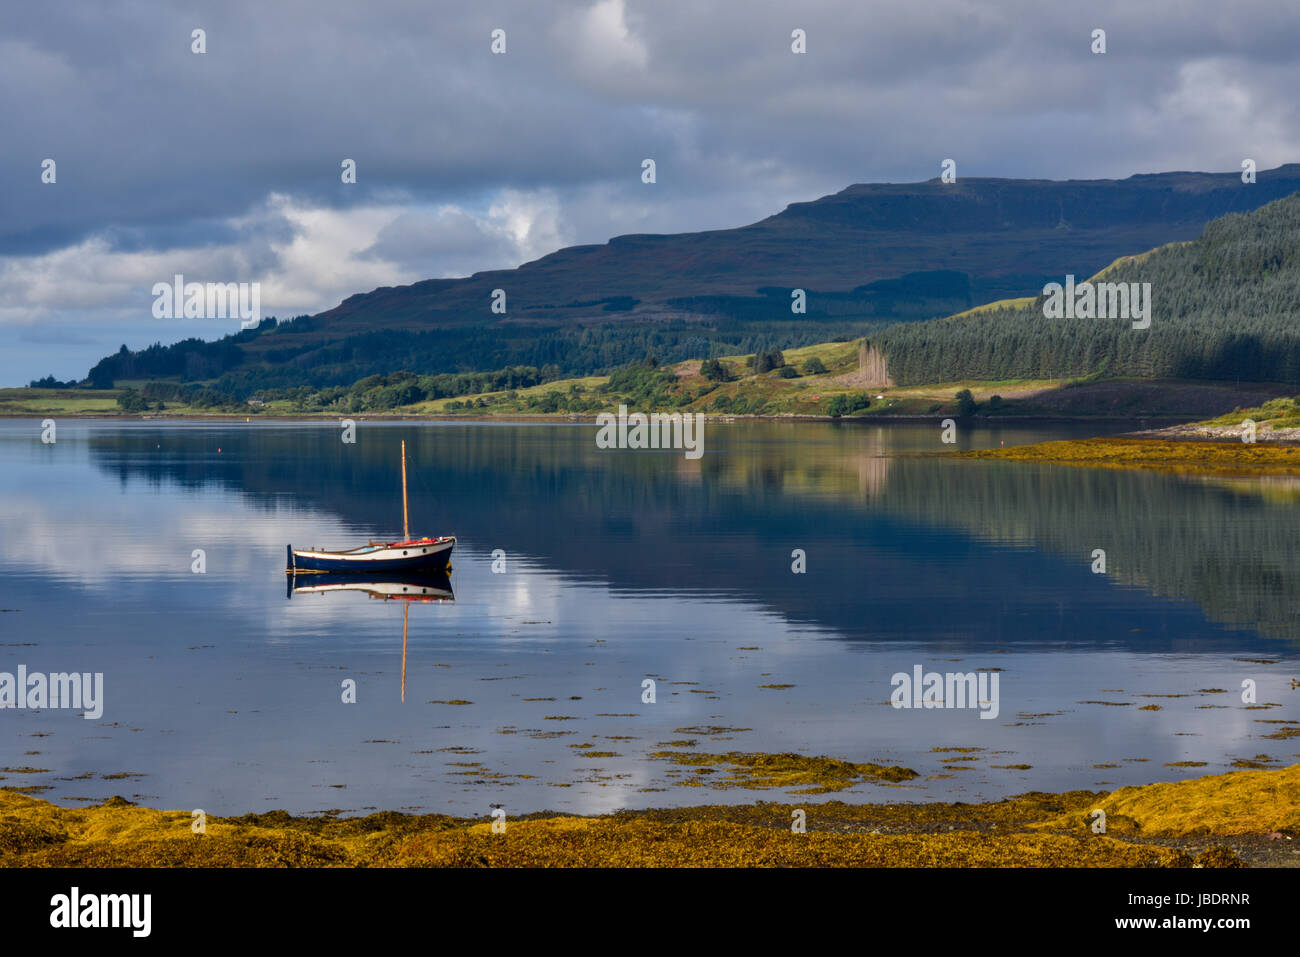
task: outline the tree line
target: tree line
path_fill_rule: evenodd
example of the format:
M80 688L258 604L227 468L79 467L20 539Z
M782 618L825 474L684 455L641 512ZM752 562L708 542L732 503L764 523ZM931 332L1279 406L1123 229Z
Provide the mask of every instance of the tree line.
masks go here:
M862 334L861 323L802 321L755 323L721 318L707 325L685 321L651 324L622 321L587 327L499 327L465 326L419 330L376 330L329 341L300 335L328 327L315 317L300 317L277 325L274 319L264 320L261 326L210 343L193 337L167 346L157 343L139 351L122 348L94 365L83 385L110 389L117 380L162 379L199 382L239 400L272 389L348 387L362 378L406 368L422 375L460 375L518 367L553 367L566 376L602 375L639 362L650 354L667 363L725 355L764 352L833 340L846 341ZM245 347L259 336L269 336L265 352L247 352Z

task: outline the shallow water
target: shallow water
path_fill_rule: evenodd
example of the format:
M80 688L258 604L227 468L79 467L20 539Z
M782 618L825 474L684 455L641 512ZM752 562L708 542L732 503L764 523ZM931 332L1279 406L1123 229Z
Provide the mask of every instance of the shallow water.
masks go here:
M359 423L356 444L343 444L336 422L59 422L56 443L43 445L37 421L3 420L0 434L0 672L103 672L103 716L87 721L77 709L0 709L1 782L71 805L119 794L152 806L232 814L283 807L292 811L414 809L472 815L503 804L510 814L785 799L789 792L709 788L709 777L649 754L675 749L659 742L695 740L694 752L785 751L908 766L921 776L900 786L866 782L828 797L855 801L978 800L1031 790L1096 789L1217 772L1259 754L1293 764L1300 739L1265 738L1298 718L1296 697L1299 498L1292 485L932 458L941 449L937 424L709 423L701 460L677 452L598 450L594 424ZM286 596L285 545L342 547L401 534L399 440L408 441L413 534L457 534L452 602L383 602L360 592ZM999 671L998 717L981 720L979 709L893 709L890 677L917 667L936 672ZM960 436L966 448L1081 436L1099 427L985 429ZM403 607L409 610L404 703L401 699ZM792 573L792 550L805 551L806 573ZM645 678L656 681L656 702L642 703ZM341 701L346 679L356 681L356 704ZM1106 573L1092 572L1096 548L1106 550ZM1241 700L1246 679L1257 683L1255 705Z

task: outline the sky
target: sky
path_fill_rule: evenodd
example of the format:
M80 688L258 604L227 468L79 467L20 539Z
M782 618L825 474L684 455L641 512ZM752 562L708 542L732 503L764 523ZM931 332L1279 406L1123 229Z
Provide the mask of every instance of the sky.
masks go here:
M1086 4L1037 0L877 2L866 0L479 0L473 3L317 0L124 0L110 4L47 0L0 9L0 387L47 375L80 379L95 361L116 348L238 332L238 319L155 319L153 286L181 273L187 282L258 282L263 317L315 313L373 288L518 265L565 246L631 233L671 233L739 226L860 182L914 182L938 176L943 159L955 159L958 177L1109 178L1174 170L1237 171L1248 156L1263 170L1300 159L1300 5L1286 0L1100 0ZM791 51L795 29L805 31L806 53ZM1105 29L1106 53L1093 53L1095 29ZM346 159L356 163L356 183L341 182ZM655 160L655 183L641 181L646 158ZM505 53L493 53L493 30L504 30ZM194 53L193 31L204 30L205 53ZM54 159L54 182L42 182L46 159Z

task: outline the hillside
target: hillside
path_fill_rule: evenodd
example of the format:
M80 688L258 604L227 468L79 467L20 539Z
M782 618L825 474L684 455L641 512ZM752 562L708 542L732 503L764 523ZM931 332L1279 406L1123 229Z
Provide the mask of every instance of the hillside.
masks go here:
M1058 182L973 178L946 185L934 179L923 183L854 185L834 195L796 205L748 227L699 233L621 236L605 244L568 247L514 270L486 272L461 280L435 280L353 296L318 318L338 331L368 329L378 317L395 326L434 318L451 324L491 319L488 304L493 288L508 290L514 322L567 318L700 319L713 314L777 319L789 316L789 290L802 287L810 293L810 314L899 317L928 295L937 300L972 299L967 305L1032 291L1064 268L1091 274L1121 254L1198 234L1206 221L1233 211L1245 211L1300 189L1300 164L1262 173L1256 190L1245 189L1235 174L1172 173L1108 180Z
M1258 183L1246 187L1235 173L1162 173L1117 180L1057 181L967 178L950 185L938 182L857 185L740 228L686 234L621 236L601 245L569 247L514 269L481 273L462 279L438 279L356 295L324 313L233 335L216 343L188 342L107 357L90 374L100 387L119 379L174 377L187 381L218 380L219 388L238 394L273 386L348 384L365 375L408 369L423 373L498 369L513 365L552 366L568 375L607 370L653 355L672 361L853 338L891 323L953 314L1000 298L1037 295L1045 282L1068 273L1090 275L1124 254L1198 236L1207 221L1232 211L1246 211L1300 190L1300 164L1258 173ZM789 296L796 287L807 292L807 314L792 315ZM506 314L491 312L492 290L506 290Z
M1149 379L1173 378L1298 384L1300 374L1300 195L1293 195L1246 214L1230 214L1208 224L1196 240L1165 245L1145 255L1121 258L1099 278L1114 283L1150 283L1150 328L1136 329L1129 320L1110 318L1046 319L1043 295L970 312L950 319L895 326L869 338L886 354L888 374L898 384L973 379L1050 378L1101 374ZM1068 270L1062 269L1053 280L1062 283Z

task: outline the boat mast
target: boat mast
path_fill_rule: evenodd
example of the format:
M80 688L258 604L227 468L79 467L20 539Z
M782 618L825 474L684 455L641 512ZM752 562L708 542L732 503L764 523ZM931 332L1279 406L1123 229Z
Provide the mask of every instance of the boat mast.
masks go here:
M404 611L403 630L402 656L401 679L401 700L404 704L405 694L406 672L407 646L407 636L409 616L409 602L404 602L403 607Z
M410 541L409 530L407 495L407 481L405 451L405 443L403 439L401 444L402 466L402 482L403 504L403 541Z

